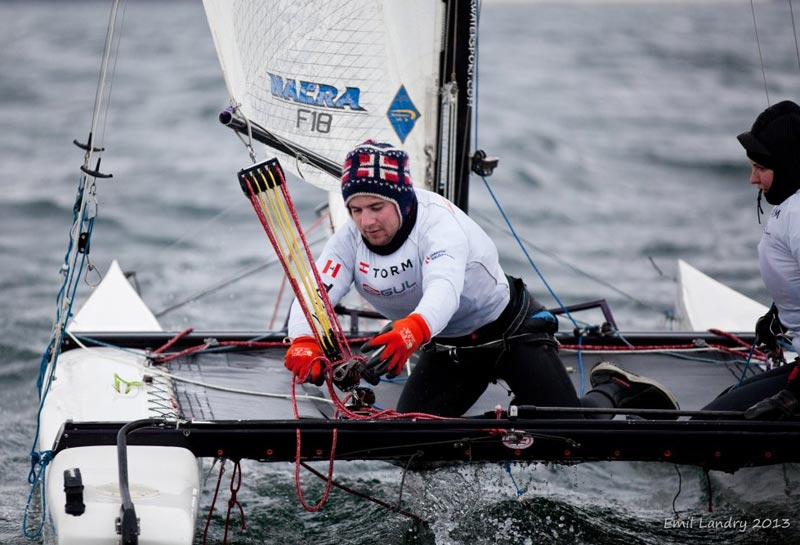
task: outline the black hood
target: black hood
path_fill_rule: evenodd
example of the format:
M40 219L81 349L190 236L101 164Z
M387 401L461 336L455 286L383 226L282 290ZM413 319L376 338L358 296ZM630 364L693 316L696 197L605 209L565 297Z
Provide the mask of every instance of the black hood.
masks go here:
M763 193L768 203L775 205L780 204L800 188L800 106L791 101L783 101L769 107L757 117L750 131L740 134L737 138L751 159L774 172L773 181L769 191Z

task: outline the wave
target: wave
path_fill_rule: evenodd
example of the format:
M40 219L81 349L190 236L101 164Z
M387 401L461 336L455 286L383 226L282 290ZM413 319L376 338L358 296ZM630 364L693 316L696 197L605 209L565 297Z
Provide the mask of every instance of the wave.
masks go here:
M12 197L0 202L0 213L5 218L14 216L16 217L29 216L37 218L46 218L52 216L72 213L72 205L63 200L58 200L54 198L45 197L25 198L16 198Z

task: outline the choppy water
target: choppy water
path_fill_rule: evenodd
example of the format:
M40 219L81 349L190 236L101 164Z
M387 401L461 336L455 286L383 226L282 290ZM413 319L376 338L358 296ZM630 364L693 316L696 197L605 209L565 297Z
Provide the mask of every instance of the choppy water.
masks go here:
M667 327L663 312L673 306L675 259L681 257L745 293L766 302L754 255L759 232L745 158L735 138L767 104L749 0L714 2L584 2L555 4L486 2L481 15L479 145L502 159L491 185L523 238L535 245L534 258L557 294L567 303L603 297L609 300L619 323L630 330ZM157 312L266 261L270 251L234 181L234 173L249 161L239 141L214 120L227 99L200 2L134 2L128 7L102 167L115 177L101 184L92 258L101 271L115 258L137 274L146 301ZM0 462L0 543L24 543L20 530L35 409L35 376L55 311L55 298L82 153L70 143L87 136L108 11L106 2L5 2L0 2L0 162L4 174L0 182ZM234 543L590 543L798 543L798 517L781 506L757 504L742 512L718 492L715 513L694 510L705 492L695 475L683 480L684 515L711 518L791 517L791 531L665 529L665 513L643 500L656 494L671 499L679 487L673 468L661 469L657 491L649 479L599 487L617 468L515 468L516 478L530 490L520 502L504 469L492 467L445 471L407 479L404 502L431 522L427 529L336 491L321 514L307 515L297 504L290 465L267 468L248 463L242 495L248 515L248 534L234 533ZM267 270L160 317L167 329L259 328L270 324L277 285L273 269ZM800 99L800 74L787 2L757 2L759 32L771 100ZM342 477L352 485L392 499L398 494L399 471L376 464L342 465ZM491 228L511 273L522 274L547 305L553 303L506 232ZM502 222L478 180L472 187L472 209L486 224ZM323 195L309 189L295 196L304 220L310 220ZM221 537L221 519L216 517L211 535ZM320 490L306 480L310 497Z

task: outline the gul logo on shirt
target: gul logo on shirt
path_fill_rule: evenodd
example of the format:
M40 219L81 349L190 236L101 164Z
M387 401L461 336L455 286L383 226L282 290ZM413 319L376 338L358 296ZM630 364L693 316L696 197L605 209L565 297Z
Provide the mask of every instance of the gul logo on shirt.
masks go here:
M366 283L362 283L362 287L366 293L373 295L385 297L391 297L400 295L404 293L408 290L414 289L418 283L405 281L401 285L383 289L378 289Z
M429 264L433 261L442 257L451 257L447 252L447 250L438 250L426 256L424 260L425 264Z
M322 274L328 274L335 279L341 267L340 263L333 262L332 260L328 260L322 270Z

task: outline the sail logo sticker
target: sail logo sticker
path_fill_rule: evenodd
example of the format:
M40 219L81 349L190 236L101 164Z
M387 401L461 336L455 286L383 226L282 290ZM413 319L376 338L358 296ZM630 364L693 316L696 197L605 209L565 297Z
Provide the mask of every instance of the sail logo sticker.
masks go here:
M270 79L272 96L282 100L293 102L299 104L339 110L349 109L349 110L362 112L366 111L359 103L361 90L357 87L347 87L342 91L332 85L317 82L303 81L287 78L268 72Z
M387 116L390 122L401 142L404 143L408 135L421 115L411 100L404 86L401 86L391 103L387 112Z

